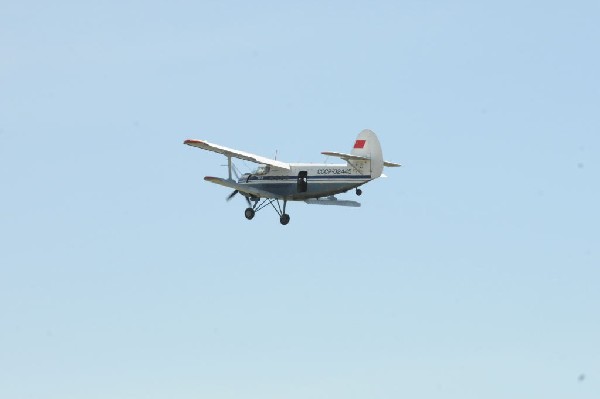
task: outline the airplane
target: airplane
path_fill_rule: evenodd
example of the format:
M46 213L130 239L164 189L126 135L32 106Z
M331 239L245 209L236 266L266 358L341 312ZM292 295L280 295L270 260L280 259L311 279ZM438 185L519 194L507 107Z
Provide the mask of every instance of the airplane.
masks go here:
M309 204L331 205L355 207L360 207L360 202L336 199L335 195L354 189L359 197L363 191L358 187L382 176L384 167L400 167L398 163L384 161L380 143L374 132L367 129L360 132L350 153L324 151L324 155L339 158L347 162L343 164L289 163L271 159L200 140L189 139L184 141L184 144L221 154L227 157L228 178L206 176L204 180L227 187L234 190L227 198L228 202L238 193L244 196L248 205L244 214L248 220L252 220L257 212L271 205L278 214L282 225L287 225L291 218L286 212L287 201L303 201ZM240 176L232 162L232 157L259 164L255 170ZM233 179L234 172L237 180Z

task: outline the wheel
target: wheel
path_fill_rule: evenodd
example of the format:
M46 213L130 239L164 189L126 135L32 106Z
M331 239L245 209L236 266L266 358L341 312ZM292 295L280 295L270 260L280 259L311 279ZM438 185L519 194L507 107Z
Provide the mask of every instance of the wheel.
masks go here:
M255 215L255 211L251 208L247 208L245 211L245 217L249 220L253 219L253 218Z
M280 218L280 222L282 225L286 225L288 224L290 220L290 216L287 214L283 214Z
M358 188L356 190L356 194L357 196L361 196L362 194L362 190Z

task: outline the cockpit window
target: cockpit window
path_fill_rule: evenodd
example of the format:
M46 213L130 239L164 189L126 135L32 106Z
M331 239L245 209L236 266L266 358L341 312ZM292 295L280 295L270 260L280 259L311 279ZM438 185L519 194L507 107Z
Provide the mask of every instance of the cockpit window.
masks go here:
M262 164L258 166L258 168L252 173L255 175L263 175L267 174L270 170L270 167L267 165L262 165Z

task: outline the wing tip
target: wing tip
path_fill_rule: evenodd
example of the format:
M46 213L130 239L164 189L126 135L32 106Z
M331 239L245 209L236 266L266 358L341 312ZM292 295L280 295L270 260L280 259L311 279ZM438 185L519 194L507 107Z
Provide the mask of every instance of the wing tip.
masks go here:
M205 142L201 140L193 139L187 139L185 140L184 140L183 144L189 145L198 144L205 144Z

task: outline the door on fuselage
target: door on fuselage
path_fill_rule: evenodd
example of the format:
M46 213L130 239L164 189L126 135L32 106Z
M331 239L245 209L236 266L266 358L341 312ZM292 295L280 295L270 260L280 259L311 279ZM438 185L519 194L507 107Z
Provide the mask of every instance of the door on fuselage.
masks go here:
M297 182L297 192L299 193L303 193L307 192L308 188L308 180L307 182L308 176L307 171L300 171L298 175Z

